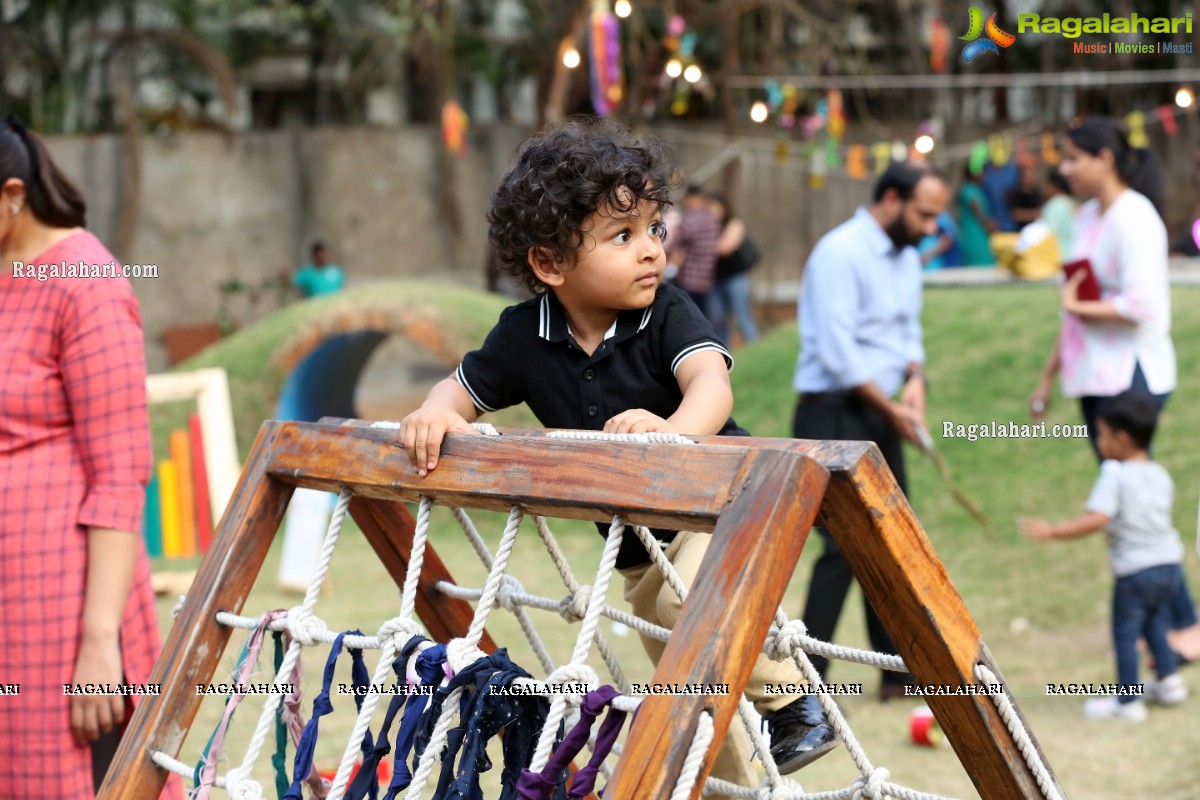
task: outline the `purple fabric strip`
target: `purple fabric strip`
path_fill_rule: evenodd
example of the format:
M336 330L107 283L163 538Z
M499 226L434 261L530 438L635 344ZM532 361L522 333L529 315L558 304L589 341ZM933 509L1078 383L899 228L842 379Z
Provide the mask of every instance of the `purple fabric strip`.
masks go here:
M554 751L543 770L539 774L523 768L517 787L517 797L521 800L548 800L562 781L568 766L588 742L592 726L599 715L619 694L614 687L606 685L588 693L581 704L580 719ZM598 739L596 753L588 767L594 767L587 790L577 797L585 797L594 785L599 765L615 742L624 718L624 712L614 712L621 714L616 722L609 725L615 713L610 713L600 733L609 740L606 751L600 750L604 742ZM570 797L577 796L573 787ZM577 782L584 769L576 777Z

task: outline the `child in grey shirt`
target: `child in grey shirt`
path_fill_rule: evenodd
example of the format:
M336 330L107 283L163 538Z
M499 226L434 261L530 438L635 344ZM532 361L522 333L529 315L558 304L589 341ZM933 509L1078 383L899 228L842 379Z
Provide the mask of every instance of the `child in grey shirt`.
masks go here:
M1106 529L1110 564L1116 577L1112 608L1112 634L1117 660L1118 694L1090 699L1085 704L1085 714L1091 718L1121 718L1136 721L1145 720L1147 711L1139 696L1137 639L1143 636L1154 658L1158 680L1144 687L1147 699L1169 705L1180 703L1187 697L1187 688L1178 672L1178 660L1167 641L1171 600L1183 578L1181 563L1183 548L1178 531L1171 525L1174 485L1166 469L1149 457L1149 448L1158 420L1158 410L1149 396L1131 389L1107 400L1097 413L1098 447L1103 460L1099 477L1085 505L1085 513L1061 524L1028 518L1020 520L1023 531L1034 540L1067 539Z

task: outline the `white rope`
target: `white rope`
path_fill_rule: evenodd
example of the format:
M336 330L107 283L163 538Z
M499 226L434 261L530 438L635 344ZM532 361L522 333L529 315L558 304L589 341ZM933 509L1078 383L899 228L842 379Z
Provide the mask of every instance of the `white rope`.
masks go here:
M667 432L653 432L620 434L597 431L579 430L560 430L546 433L547 438L552 438L572 440L587 440L621 442L647 443L694 444L692 440L680 434Z
M575 670L585 667L584 661L598 625L606 594L623 537L625 526L623 519L618 516L613 518L590 596L586 614L582 623L570 661L566 668ZM549 758L558 727L565 709L565 702L561 695L556 695L552 700L550 710L542 729L530 766L532 772L541 772Z
M499 544L480 599L466 636L447 644L447 662L457 671L466 665L458 662L465 651L481 655L478 650L488 615L493 607L515 543L524 512L518 507L513 507L510 512L508 522ZM412 800L419 798L432 772L435 760L439 760L446 744L452 718L458 709L458 699L462 692L461 688L455 690L445 701L428 745L423 753L406 797Z
M292 638L275 680L276 687L288 683L299 657L302 646L314 644L318 639L314 637L325 630L324 623L312 614L329 567L351 496L349 489L343 488L339 496L308 587L302 604L288 611L287 627ZM232 800L257 800L262 797L261 787L248 779L265 743L268 733L275 721L275 712L284 696L280 690L269 695L241 765L228 774L228 792Z
M1042 758L1006 692L990 695L1021 754L1047 800L1062 800L1054 779ZM999 685L1002 681L985 665L979 662L975 667L975 675L984 685Z
M795 659L800 651L813 655L850 662L892 671L909 672L901 657L833 644L809 636L802 620L789 620L780 609L776 617L776 627L772 627L762 649L767 656L775 660Z
M704 759L714 735L714 723L711 715L707 710L703 710L697 720L697 727L691 744L685 758L684 763L677 778L674 790L671 795L670 800L689 800Z

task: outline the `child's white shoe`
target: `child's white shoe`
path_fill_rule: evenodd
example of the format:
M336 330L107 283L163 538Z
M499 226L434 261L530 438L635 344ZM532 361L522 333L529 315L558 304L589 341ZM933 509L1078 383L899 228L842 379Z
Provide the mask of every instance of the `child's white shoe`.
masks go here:
M1165 705L1176 705L1183 702L1188 697L1188 689L1181 675L1177 672L1160 680L1147 683L1145 689L1145 696L1147 701Z
M1091 698L1085 701L1084 708L1085 716L1090 719L1110 719L1117 718L1135 722L1141 722L1145 720L1148 712L1144 703L1140 699L1124 704L1119 703L1117 697L1103 697Z

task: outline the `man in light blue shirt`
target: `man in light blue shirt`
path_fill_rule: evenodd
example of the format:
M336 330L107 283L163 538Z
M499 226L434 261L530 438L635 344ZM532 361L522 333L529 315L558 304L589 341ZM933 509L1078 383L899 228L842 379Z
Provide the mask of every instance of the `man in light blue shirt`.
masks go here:
M876 183L872 205L859 208L855 216L821 238L806 264L798 306L801 348L793 384L799 395L792 432L796 438L871 441L876 442L902 490L907 492L901 440L918 443L918 427L923 428L925 399L924 354L920 316L922 305L922 263L915 246L923 236L935 234L938 217L945 209L950 193L943 177L921 164L894 161ZM854 574L829 532L818 528L826 548L815 565L803 617L809 632L818 639L831 640ZM867 630L873 649L895 655L896 650L873 608L866 604ZM907 674L883 671L880 698L902 696ZM829 661L813 656L813 664L824 677Z

